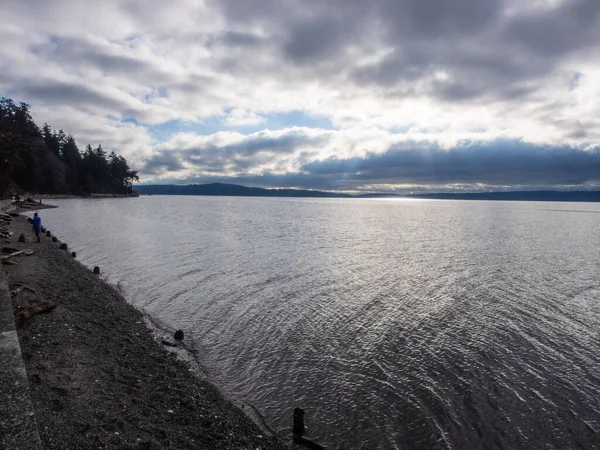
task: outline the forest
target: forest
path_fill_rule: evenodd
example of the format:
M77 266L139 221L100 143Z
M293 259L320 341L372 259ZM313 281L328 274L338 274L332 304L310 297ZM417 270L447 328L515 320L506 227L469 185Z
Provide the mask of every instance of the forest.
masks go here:
M131 169L126 159L112 151L109 155L100 144L95 148L88 144L83 151L79 149L72 135L68 135L62 130L52 130L49 124L45 124L40 128L32 118L29 105L25 103L16 104L12 99L2 97L0 101L0 199L17 193L89 195L93 193L133 195L133 183L139 180L137 171Z

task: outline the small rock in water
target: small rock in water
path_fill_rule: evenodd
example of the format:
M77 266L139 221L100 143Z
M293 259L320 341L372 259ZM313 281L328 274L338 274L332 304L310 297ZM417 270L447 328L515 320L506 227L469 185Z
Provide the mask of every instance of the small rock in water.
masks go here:
M95 266L93 270L93 273L96 274L100 274L100 268L97 266Z
M57 237L55 236L52 237L52 242L57 242Z
M76 256L76 252L72 252L71 255L74 259Z
M59 247L59 248L63 250L67 250L68 248L67 244L65 243L61 243Z
M174 334L174 339L178 341L182 341L184 338L184 332L181 330L177 330Z

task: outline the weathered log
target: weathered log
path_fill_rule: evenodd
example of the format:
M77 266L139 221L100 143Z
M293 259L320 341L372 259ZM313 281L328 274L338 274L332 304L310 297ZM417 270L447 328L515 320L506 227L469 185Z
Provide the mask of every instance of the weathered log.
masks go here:
M26 290L33 293L37 292L33 289L24 285L22 285L10 291L9 292L10 296L13 297L17 295L24 290Z
M0 261L2 265L17 265L19 264L13 261L7 260L2 260Z
M4 260L17 256L30 256L34 254L35 253L33 250L29 249L19 251L15 252L5 255L0 255L0 260Z
M48 300L44 300L40 302L25 308L21 307L19 312L15 316L15 320L17 327L21 327L27 319L31 317L36 314L49 312L53 310L57 307L57 303Z

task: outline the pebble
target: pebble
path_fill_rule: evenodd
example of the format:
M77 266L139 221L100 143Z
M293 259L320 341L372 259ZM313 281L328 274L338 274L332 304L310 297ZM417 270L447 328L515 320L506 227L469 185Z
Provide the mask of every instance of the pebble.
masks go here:
M172 410L168 410L168 414L169 413L173 414L175 412Z

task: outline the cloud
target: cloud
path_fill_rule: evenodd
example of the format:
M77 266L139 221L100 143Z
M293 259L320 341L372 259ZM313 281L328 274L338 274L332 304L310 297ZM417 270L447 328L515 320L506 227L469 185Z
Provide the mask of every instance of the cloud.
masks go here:
M338 146L351 146L357 139L351 132L298 128L272 132L259 132L247 136L229 132L209 136L179 135L146 161L141 171L155 177L149 181L169 182L175 179L191 182L237 182L269 187L290 186L304 188L367 190L376 185L381 190L394 190L396 185L421 188L454 185L499 187L514 186L600 186L600 147L588 149L572 147L543 146L499 138L487 141L466 139L460 140L450 147L444 147L430 136L417 134L399 136L385 133L373 133L363 146L347 149L345 157L339 157Z
M600 75L600 3L596 0L485 0L333 0L326 2L314 0L222 0L163 2L156 0L86 2L77 0L8 0L3 3L3 26L0 32L0 94L31 103L35 119L74 134L78 142L99 141L146 168L146 177L184 180L211 174L216 177L261 177L261 181L327 185L363 184L351 171L337 173L338 184L331 182L336 174L321 172L346 160L348 164L373 163L387 154L389 164L401 157L441 163L465 162L463 182L478 182L470 167L478 168L483 180L509 179L508 175L493 177L475 156L490 158L489 148L484 145L461 149L463 138L482 143L499 142L521 150L513 157L526 162L531 155L525 147L560 150L574 158L569 149L589 151L600 146L600 88L595 81ZM369 182L395 183L393 174L425 182L425 165L418 176L397 171L373 171ZM294 115L330 125L330 129L295 127ZM218 123L224 131L206 136L194 131L195 124ZM556 183L569 179L542 157L537 158L544 170L556 176ZM166 136L152 133L165 124L182 124ZM553 179L519 167L534 182ZM402 142L415 143L408 153L394 153ZM435 171L446 179L460 178L460 172ZM282 135L269 128L275 122ZM364 166L360 174L372 173Z

